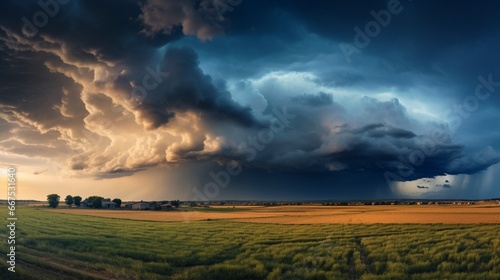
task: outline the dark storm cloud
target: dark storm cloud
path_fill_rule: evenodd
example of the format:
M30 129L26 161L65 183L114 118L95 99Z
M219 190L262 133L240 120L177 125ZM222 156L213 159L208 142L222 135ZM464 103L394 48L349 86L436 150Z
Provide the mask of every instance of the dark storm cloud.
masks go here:
M37 13L45 11L34 0L31 4L17 1L7 1L1 4L6 7L0 10L2 25L17 33L24 31L26 37L37 37L43 35L64 40L69 46L68 51L73 52L72 56L79 60L96 59L85 52L91 50L98 50L102 59L117 59L132 55L142 56L144 51L151 50L152 47L161 45L178 35L174 34L168 37L164 36L149 39L139 34L141 28L135 19L139 16L140 10L136 1L101 1L92 0L88 1L60 1L68 3L58 5L57 13L48 17L47 23L41 27L37 27L33 19ZM23 16L28 20L29 24L22 20ZM54 10L51 5L50 9Z
M198 1L194 0L174 1L147 0L141 7L142 14L138 18L144 23L145 27L142 32L150 36L154 36L159 33L170 35L181 29L185 35L194 35L203 40L211 39L212 37L223 33L223 28L222 24L224 11L230 8L234 9L226 3L214 0L206 0Z
M230 122L245 126L262 125L253 118L250 109L234 102L223 84L215 85L211 78L200 70L196 53L187 49L171 49L164 55L157 55L155 47L177 38L175 32L166 36L157 36L153 39L140 35L141 24L138 18L140 7L136 2L120 2L121 9L116 9L116 3L100 5L92 1L79 2L75 1L64 6L59 4L58 11L45 26L40 27L29 37L26 30L34 31L15 20L38 13L43 9L36 5L11 4L11 13L1 23L6 53L2 53L1 70L5 79L0 97L0 102L5 105L2 115L11 122L16 122L23 126L32 125L41 132L54 131L64 135L58 137L62 145L67 140L70 147L60 148L63 154L80 149L82 144L91 144L85 150L110 141L99 137L112 138L111 131L119 133L124 122L129 120L120 114L125 110L116 106L120 99L130 99L133 92L132 81L144 86L145 77L149 74L148 84L162 82L161 87L147 88L146 99L134 108L137 118L149 128L156 128L167 123L179 112L200 112L202 118ZM101 155L92 160L92 155L85 151L84 157L75 157L70 160L71 170L82 170L104 163ZM42 141L39 147L14 148L15 143L3 142L4 149L13 152L40 150L47 149ZM108 92L110 81L120 93ZM120 72L113 81L114 72ZM58 154L49 150L49 154Z
M136 67L129 71L133 75L119 76L117 86L131 93L132 89L119 83L127 83L131 80L143 81L148 64L155 62L152 67L157 75L152 78L157 80L163 78L161 88L147 92L147 96L139 108L141 117L153 129L169 122L175 115L175 111L184 111L194 109L204 112L204 116L222 120L231 120L246 126L251 126L257 123L250 113L251 109L242 107L230 99L230 94L223 86L217 88L209 76L205 75L198 66L197 54L186 49L169 51L164 57L158 57L155 53L155 48L178 38L182 32L173 29L163 35L152 38L141 35L141 21L146 20L143 13L155 11L151 6L173 3L171 7L165 7L161 14L178 11L183 9L173 2L165 1L161 4L150 0L141 7L136 1L122 1L101 3L97 1L73 1L65 5L58 5L60 13L51 18L47 25L41 28L32 41L41 44L47 44L46 40L36 40L37 36L48 36L62 42L65 59L78 64L97 64L101 61L110 61L118 67ZM11 30L23 30L22 21L16 26L16 19L26 15L32 15L43 8L33 5L23 5L11 3L13 13L9 13L4 19L5 25ZM36 59L42 62L37 64L37 72L42 73L46 72L43 62L44 58L37 54ZM180 22L193 28L205 30L203 26L192 26L192 22ZM159 72L154 66L159 59L164 61ZM199 11L192 11L180 16L196 16ZM196 1L187 1L187 6L194 6ZM213 3L208 3L203 7L213 9ZM45 99L48 104L47 108L56 102ZM164 72L168 73L168 77L157 77ZM45 82L51 80L44 77ZM176 20L172 25L178 25Z
M425 1L421 2L403 1L346 1L326 3L320 0L306 1L281 1L282 5L300 19L309 30L330 38L335 38L341 41L352 42L354 35L353 27L357 26L364 30L366 24L374 19L371 11L377 13L382 10L387 10L388 3L398 3L402 10L400 14L392 15L387 27L383 29L377 37L372 40L365 51L387 56L391 53L404 53L406 62L410 58L413 66L426 63L428 68L441 55L451 47L463 44L469 44L498 33L495 23L498 12L499 3L495 1L484 1L479 4L468 1ZM423 57L426 58L418 64L418 60ZM405 50L401 47L411 47Z
M373 138L381 138L386 136L396 138L413 138L417 136L413 132L399 128L389 127L385 125L380 123L375 124L370 124L363 127L348 131L353 134L365 135L365 136Z
M401 175L402 170L413 169L410 175L400 177L403 181L448 174L474 174L500 161L498 138L499 125L492 121L497 117L500 98L493 95L468 117L462 117L462 125L455 131L451 130L436 110L454 109L454 104L475 93L479 75L486 77L492 72L495 81L500 79L499 55L498 3L491 1L474 4L464 1L401 1L402 12L391 16L391 20L349 64L338 45L343 42L353 44L356 25L364 30L366 23L374 20L373 13L387 8L388 1L244 1L221 15L215 0L158 1L75 1L59 6L59 11L35 32L24 27L23 16L33 22L33 14L44 9L35 2L6 1L0 10L0 76L0 150L6 152L44 157L68 153L72 156L63 160L73 170L92 173L104 178L126 176L153 166L204 161L222 163L234 161L258 174L273 171L264 177L274 182L284 177L287 183L299 178L303 185L320 182L325 187L331 179L346 183L362 172L385 182L383 174L388 171ZM272 128L275 110L291 112L295 117L281 130L273 131L273 139L267 143L253 143ZM434 142L416 166L412 159L429 139ZM431 132L434 127L442 130L446 137L436 141ZM248 160L250 154L255 154L254 160ZM322 177L316 181L307 178Z
M245 108L232 100L229 92L224 88L218 88L214 85L210 76L204 74L198 65L198 58L195 52L189 49L169 49L164 57L165 65L160 69L164 76L158 89L150 92L140 106L141 116L149 124L149 128L155 128L168 123L170 119L175 117L175 112L191 110L203 112L203 118L211 118L223 121L232 121L245 126L253 126L258 124L251 113L251 108Z
M273 67L290 69L290 62L294 61L294 69L300 69L299 63L304 59L311 65L315 55L328 55L339 54L343 61L331 61L337 64L317 65L312 71L316 72L321 82L327 85L353 86L398 88L406 90L423 85L443 87L439 96L451 98L464 97L474 91L477 76L481 74L498 73L500 69L496 62L500 55L495 50L499 43L500 31L496 28L498 15L498 2L490 1L474 4L468 1L413 2L409 1L400 1L403 11L397 15L393 15L390 24L381 30L380 34L372 39L367 47L363 48L360 56L345 68L340 65L346 62L338 46L340 42L352 43L356 32L352 29L357 26L363 29L368 22L375 21L370 11L376 12L387 8L388 1L347 1L327 3L323 1L275 1L263 3L257 1L244 3L227 15L231 25L227 46L220 40L209 46L199 48L204 52L210 52L206 56L216 55L224 59L221 63L225 69L231 69L224 75L251 74L260 69ZM319 40L315 40L307 47L302 46L302 52L294 53L294 45L311 34L318 34L331 44L322 48L317 48L323 43ZM260 63L239 69L236 56L241 55L241 60L251 63L255 61ZM269 32L273 32L273 37L268 36ZM293 34L288 37L282 34ZM258 14L258 17L248 16Z
M500 73L500 68L496 62L499 55L494 49L500 45L500 39L498 27L499 3L491 1L475 5L467 1L421 2L417 3L400 1L404 9L400 15L392 15L391 23L381 31L380 35L372 39L369 46L362 50L363 57L354 62L358 70L343 69L336 72L327 68L319 68L319 76L326 85L352 86L358 84L365 85L363 89L370 87L410 89L424 84L441 88L440 92L420 95L424 100L431 103L445 96L451 110L456 102L462 102L464 97L473 94L477 83L477 76L481 74ZM387 1L368 1L360 3L351 1L326 3L322 1L303 2L299 1L277 1L269 4L270 8L263 12L263 21L272 29L287 30L278 21L268 20L269 9L287 11L287 16L293 18L290 25L295 26L304 26L308 29L337 44L343 41L352 43L355 33L353 29L356 25L363 29L368 22L374 20L371 11L377 12L387 8ZM499 128L495 122L490 122L490 127L486 128L484 124L470 125L464 119L464 124L460 129L460 133L465 135L475 130L484 136L466 144L482 147L477 151L466 150L463 144L441 143L435 153L427 156L423 166L418 166L414 178L444 174L471 174L485 169L498 161L498 154L494 151L484 152L483 148L488 145L496 145L496 141L485 142L488 136ZM375 99L365 98L367 116L386 121L396 125L392 131L392 136L412 138L421 132L411 131L414 126L402 107L395 103L386 103L381 107ZM372 145L368 144L356 146L358 155L346 152L346 159L360 158L360 163L350 163L351 167L368 165L370 155L374 156L373 162L379 162L391 152L377 148L366 151ZM480 105L485 110L477 113L469 122L482 118L481 113L497 110L500 99L496 98ZM251 35L252 20L248 19L243 23L234 25L241 29L232 31ZM393 162L383 164L384 168L402 163L394 158L398 155L405 159L409 152L392 153ZM276 46L280 46L279 40L291 44L300 40L301 36L291 36L271 42ZM418 144L409 142L400 146L407 151L420 149ZM371 137L388 137L391 133L373 130ZM260 5L254 3L240 8L254 9ZM304 101L303 97L295 97L296 101ZM343 74L345 78L336 73L352 73ZM282 56L287 56L288 48ZM278 61L270 59L270 63ZM245 13L241 10L235 13Z
M81 88L70 79L62 75L50 73L43 64L50 57L42 55L35 55L28 53L23 56L16 56L12 57L4 54L0 54L0 74L3 80L1 89L0 100L1 104L12 106L26 118L38 123L41 130L47 130L56 123L66 123L70 126L69 121L61 120L59 109L66 91L68 96L77 95ZM83 104L79 99L75 99L68 105L72 107L72 113L82 117L83 115Z
M0 52L0 74L2 78L2 85L0 89L0 117L9 123L9 128L2 131L6 134L0 141L1 149L10 153L29 156L54 157L64 155L67 151L65 146L69 144L64 139L69 134L77 136L84 125L85 109L79 94L81 88L70 79L64 76L50 73L42 63L50 56L41 55L36 56L28 52L13 56ZM54 130L64 131L62 135Z
M369 123L361 126L356 126L345 124L335 128L335 132L330 131L320 124L319 120L332 111L343 112L343 117L348 119L352 118L337 103L326 104L325 111L318 111L316 107L296 102L290 109L298 116L293 122L291 128L282 134L276 135L273 142L265 146L265 150L259 152L255 160L248 162L239 159L241 166L286 172L301 172L306 171L324 173L344 171L368 172L378 172L383 173L387 171L397 174L406 174L397 177L404 181L449 174L472 174L481 171L494 164L500 162L500 155L490 148L484 150L474 154L466 153L463 146L452 142L450 138L444 137L438 143L434 141L432 149L424 149L424 144L431 139L431 129L423 132L407 114L402 105L394 101L371 103L367 110L371 113L371 119L384 122ZM397 126L406 124L405 129ZM304 95L300 95L299 100L303 99ZM242 150L243 155L249 150ZM377 115L373 112L384 112ZM289 141L290 137L297 140ZM316 95L305 95L311 97Z

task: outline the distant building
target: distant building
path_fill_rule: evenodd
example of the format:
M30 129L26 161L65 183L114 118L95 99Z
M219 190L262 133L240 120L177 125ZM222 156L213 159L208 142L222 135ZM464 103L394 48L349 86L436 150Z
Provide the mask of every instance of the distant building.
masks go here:
M161 206L161 210L173 210L173 206L169 203L164 204L160 205Z
M140 201L142 202L137 202L133 204L132 204L131 208L135 210L147 210L151 209L151 204L147 202L144 202Z
M109 201L102 201L101 206L102 204L102 208L106 209L117 208L118 206L115 202Z

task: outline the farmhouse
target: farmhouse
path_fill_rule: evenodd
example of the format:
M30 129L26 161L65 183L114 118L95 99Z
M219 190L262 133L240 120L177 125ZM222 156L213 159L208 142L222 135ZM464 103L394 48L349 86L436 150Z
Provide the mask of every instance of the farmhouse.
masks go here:
M102 201L101 206L102 204L102 208L109 209L113 208L117 208L118 206L115 202L109 201Z
M147 202L144 202L140 201L142 202L137 202L133 204L132 204L131 208L135 210L147 210L151 209L151 204Z

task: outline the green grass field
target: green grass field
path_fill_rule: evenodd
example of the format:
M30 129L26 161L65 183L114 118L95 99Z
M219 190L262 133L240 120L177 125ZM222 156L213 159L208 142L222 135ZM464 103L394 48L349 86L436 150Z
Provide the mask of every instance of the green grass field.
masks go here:
M242 223L219 221L177 222L153 222L113 219L46 212L43 208L23 207L17 209L16 274L7 271L7 263L2 261L0 279L500 279L500 225L331 225L281 225ZM2 226L0 231L4 258L7 253L7 226ZM7 211L2 211L1 215L6 224Z

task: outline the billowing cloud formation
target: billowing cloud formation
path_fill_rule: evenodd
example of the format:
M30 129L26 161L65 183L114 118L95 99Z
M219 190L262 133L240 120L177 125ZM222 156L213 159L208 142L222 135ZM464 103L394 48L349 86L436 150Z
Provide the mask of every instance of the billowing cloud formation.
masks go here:
M200 162L230 163L247 169L271 171L275 174L346 174L350 172L363 172L405 181L448 174L474 174L500 162L497 127L485 128L478 124L498 113L499 100L492 95L487 103L477 99L481 111L468 109L481 75L486 76L498 69L484 53L491 53L491 42L498 44L500 35L497 30L482 37L470 31L471 38L453 38L432 43L429 48L440 48L445 55L424 59L423 49L430 39L419 30L407 30L403 39L395 41L398 49L387 48L400 27L396 25L397 17L370 46L349 63L337 45L355 36L352 28L370 21L370 10L353 12L354 17L312 17L299 1L273 2L257 18L248 17L264 3L245 3L226 11L222 20L215 0L169 1L148 0L140 3L128 1L111 17L118 2L111 1L99 7L98 1L75 1L63 7L33 34L26 34L25 22L16 20L33 14L41 7L9 3L12 13L1 12L0 29L0 73L2 80L0 91L0 152L47 158L69 175L89 175L105 178L129 175L151 167ZM404 12L419 19L430 3L419 7L406 6ZM476 60L457 61L460 53L473 47ZM461 125L450 128L449 119L459 116ZM418 35L422 42L413 40L409 34ZM319 11L322 4L308 8ZM349 10L355 9L349 4L341 4ZM474 25L490 28L485 22Z
M144 33L151 36L157 33L172 34L176 29L180 28L185 35L195 35L201 40L206 40L223 33L221 22L223 18L221 13L228 4L224 4L217 0L206 0L198 1L194 0L176 1L148 0L141 8L142 12L139 18L145 25Z
M166 52L164 60L166 64L157 71L150 71L149 78L152 82L143 79L145 88L153 89L147 92L143 91L145 96L139 106L140 114L139 118L145 123L148 128L157 128L162 125L168 123L170 119L174 117L176 112L184 112L192 110L202 113L201 118L213 118L222 121L226 120L233 121L245 126L250 126L258 124L251 113L251 108L245 108L232 100L231 95L223 86L220 90L214 85L210 76L204 74L198 65L198 59L196 53L190 49L170 49ZM151 85L145 85L151 82Z

